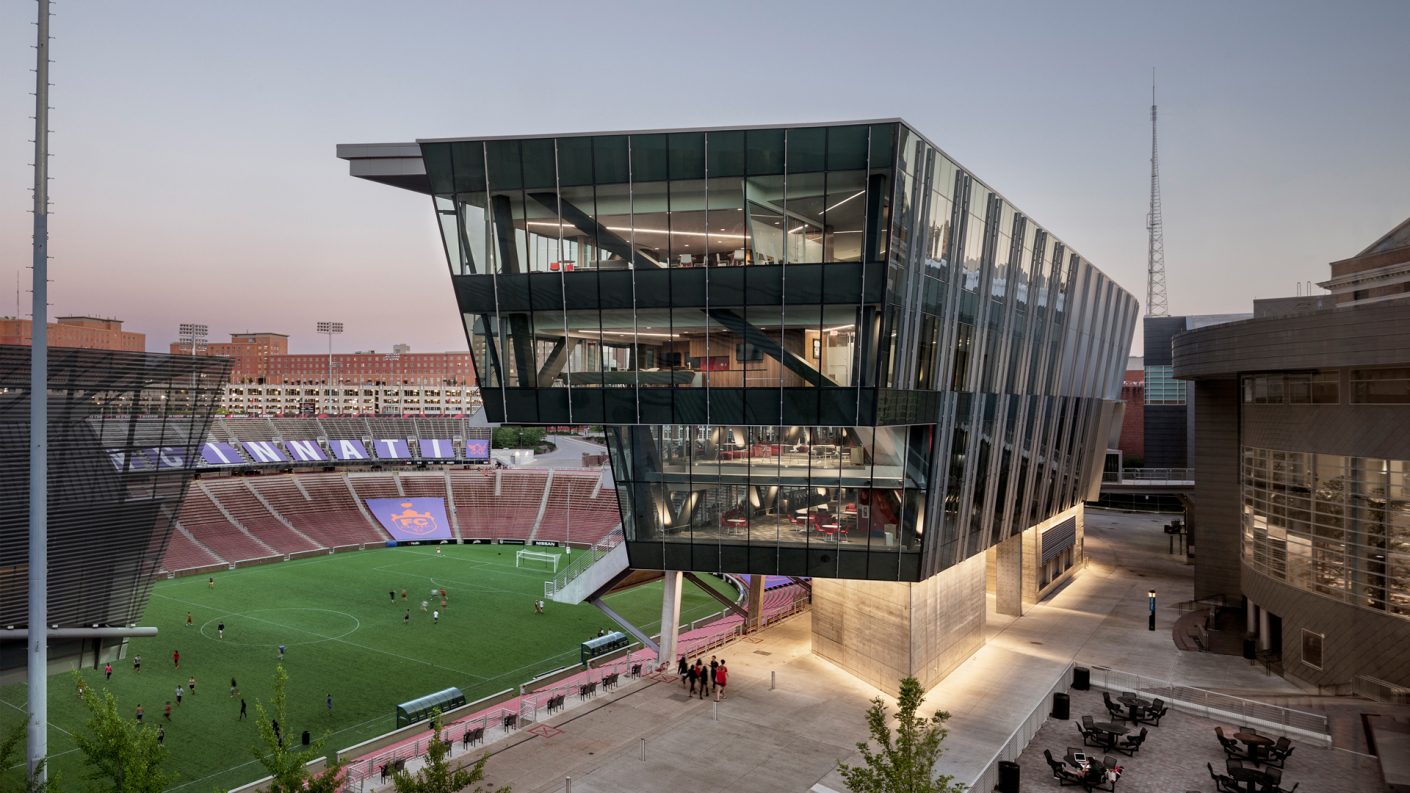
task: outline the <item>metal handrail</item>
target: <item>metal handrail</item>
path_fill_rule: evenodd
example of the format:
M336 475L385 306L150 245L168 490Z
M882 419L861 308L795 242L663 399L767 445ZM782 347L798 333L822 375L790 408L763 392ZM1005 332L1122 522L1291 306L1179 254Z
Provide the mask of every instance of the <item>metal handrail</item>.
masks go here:
M1092 684L1110 690L1126 690L1153 697L1159 697L1209 711L1220 711L1247 720L1256 720L1326 736L1330 734L1327 716L1270 704L1200 688L1176 684L1162 680L1094 665L1092 669Z
M550 580L545 581L544 588L545 597L552 597L603 557L624 540L623 528L619 525L614 530L587 549L581 551Z

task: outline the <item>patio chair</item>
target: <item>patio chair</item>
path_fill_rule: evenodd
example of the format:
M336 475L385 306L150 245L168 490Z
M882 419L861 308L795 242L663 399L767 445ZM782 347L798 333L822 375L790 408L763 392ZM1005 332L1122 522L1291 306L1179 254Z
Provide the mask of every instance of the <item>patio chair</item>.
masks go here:
M1275 768L1267 768L1263 770L1264 775L1264 779L1260 784L1260 790L1264 793L1274 793L1280 789L1281 777L1281 769Z
M1168 707L1162 698L1157 698L1153 700L1152 705L1139 711L1137 717L1137 722L1150 724L1153 726L1159 726L1160 719L1167 713Z
M1240 747L1238 742L1231 738L1226 737L1221 726L1216 726L1215 730L1218 740L1227 756L1231 758L1243 759L1247 756Z
M1103 692L1103 702L1110 715L1113 720L1126 721L1127 717L1124 706L1113 701L1108 692Z
M1137 735L1126 736L1119 745L1113 747L1118 751L1125 753L1129 756L1134 756L1140 749L1147 737L1149 731L1143 726Z
M1081 778L1067 768L1066 764L1053 758L1050 750L1045 749L1043 753L1048 764L1053 774L1053 778L1058 780L1060 786L1075 785L1082 785Z
M1083 737L1083 746L1105 747L1106 743L1106 735L1094 729L1089 729L1080 723L1076 723L1077 728Z
M1222 793L1242 793L1236 781L1230 776L1223 774L1218 774L1213 768L1212 763L1206 763L1211 777L1216 783L1216 789Z
M1281 736L1277 740L1274 746L1268 749L1264 759L1267 764L1279 768L1284 767L1285 760L1295 749L1290 740L1285 736Z

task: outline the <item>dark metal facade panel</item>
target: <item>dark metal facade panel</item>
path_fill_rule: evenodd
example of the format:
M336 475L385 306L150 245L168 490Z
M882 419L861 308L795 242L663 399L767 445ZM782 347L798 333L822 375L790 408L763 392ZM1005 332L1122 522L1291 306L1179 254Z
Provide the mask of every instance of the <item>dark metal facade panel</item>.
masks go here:
M1058 556L1065 550L1074 546L1076 538L1076 526L1077 520L1075 516L1063 521L1045 531L1042 535L1042 562L1045 563Z
M1253 601L1280 620L1282 665L1286 674L1318 685L1345 685L1361 675L1373 677L1401 686L1410 686L1410 621L1334 600L1302 590L1240 565L1242 590ZM1322 655L1320 669L1304 662L1302 656L1303 630L1322 636Z
M1410 461L1410 413L1404 405L1276 405L1244 404L1242 408L1242 429L1243 445L1270 449Z
M49 500L49 622L60 626L127 625L140 618L188 483L230 367L229 359L53 348L49 352L48 492ZM30 347L0 347L0 625L27 625L28 571Z
M1143 342L1145 366L1164 366L1171 365L1172 359L1171 345L1174 337L1186 329L1186 318L1182 316L1168 317L1148 317L1143 318L1144 341Z
M1157 468L1189 468L1187 441L1188 410L1186 405L1146 405L1143 414L1145 445L1144 467Z
M1410 361L1410 300L1292 316L1259 318L1181 333L1173 340L1173 362L1176 377L1187 379L1231 377L1248 372L1405 364Z
M1194 460L1196 475L1190 543L1195 549L1195 598L1223 595L1237 598L1239 594L1239 568L1241 529L1240 491L1239 395L1236 383L1229 381L1200 381L1192 386L1199 439Z

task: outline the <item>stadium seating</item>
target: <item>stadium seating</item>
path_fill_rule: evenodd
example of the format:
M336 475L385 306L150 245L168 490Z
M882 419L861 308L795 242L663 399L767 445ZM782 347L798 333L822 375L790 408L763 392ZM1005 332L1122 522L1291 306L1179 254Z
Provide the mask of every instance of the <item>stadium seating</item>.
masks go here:
M555 470L542 518L534 539L554 541L594 544L621 522L615 491L610 489L604 489L597 493L601 475L598 471Z
M370 522L359 508L342 474L281 475L249 478L248 482L276 511L304 534L327 548L383 542L387 537Z
M277 433L274 426L268 418L224 417L223 422L235 441L273 441Z
M178 570L191 569L223 564L224 560L217 558L194 541L181 529L177 528L172 532L162 566L165 570Z
M324 437L333 438L359 440L371 438L371 432L365 419L357 417L333 417L320 419L319 423L324 430ZM292 437L286 433L285 437Z
M318 549L319 545L289 527L267 508L247 485L245 479L213 480L206 482L207 492L247 530L281 554L289 554Z
M234 562L254 560L278 555L276 551L229 521L205 490L203 482L196 482L189 488L178 518L179 523L190 532L191 536L225 561Z
M576 545L596 543L621 523L614 489L600 486L599 471L559 470L550 475L546 469L484 469L427 471L282 473L248 477L207 477L193 483L183 504L162 565L166 571L179 572L217 564L240 563L308 551L383 543L389 538L360 506L366 498L428 497L445 499L454 511L461 538L570 541Z

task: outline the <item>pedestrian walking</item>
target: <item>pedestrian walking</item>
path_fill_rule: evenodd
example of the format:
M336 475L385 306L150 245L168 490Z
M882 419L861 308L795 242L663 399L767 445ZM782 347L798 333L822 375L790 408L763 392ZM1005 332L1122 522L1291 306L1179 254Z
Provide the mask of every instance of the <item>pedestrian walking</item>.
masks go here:
M139 703L135 709L135 716L136 720L139 724L143 722L144 714L144 710L143 706Z
M110 662L106 662L104 667L105 677L108 680L110 680L112 675L112 666Z
M286 645L281 642L278 647L279 660L282 661L284 658L286 651Z
M195 677L192 675L188 677L188 682L187 687L191 695L194 697L196 690L196 686L197 682Z
M716 671L715 681L716 685L715 694L717 702L725 699L725 692L727 683L728 673L727 667L724 659L721 659L719 666Z
M699 699L705 699L709 688L708 669L704 664L702 659L697 659L695 666L700 685L699 686Z
M439 618L439 609L432 611L433 619L433 624L438 624Z
M133 659L133 669L135 673L140 673L141 663L141 655L135 655Z
M244 720L247 715L247 710L246 701L241 697L240 704L240 709L239 713L238 720Z
M172 658L175 668L179 669L180 665L180 655L179 650L173 650Z
M715 656L712 655L709 666L709 680L711 685L712 693L716 684L715 681L715 673L718 668L718 662Z
M225 628L224 623L220 622L218 625L218 638L223 640L223 635Z
M175 695L176 701L178 708L182 703L184 693L184 689L179 683L175 690Z
M186 614L186 627L193 627L193 619L192 614L189 610Z
M690 665L687 670L686 676L689 683L689 688L688 699L695 694L698 677L698 668L694 665Z
M230 681L230 696L233 698L238 692L238 687L236 679L233 676Z
M390 589L389 594L389 599L391 602L395 602L395 591Z
M682 687L685 688L687 683L688 675L690 668L686 657L683 653L678 660L677 669L678 676L680 677Z
M331 693L329 693L326 698L326 704L327 712L331 715L333 711L333 699Z
M164 745L164 741L165 733L163 725L159 725L157 735L157 740L159 745Z
M165 721L171 721L171 704L169 700L165 704L163 711L163 717Z

